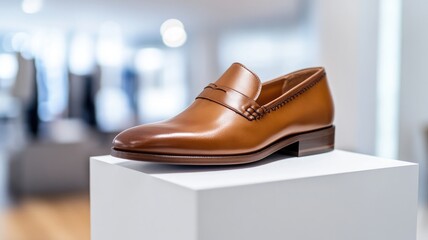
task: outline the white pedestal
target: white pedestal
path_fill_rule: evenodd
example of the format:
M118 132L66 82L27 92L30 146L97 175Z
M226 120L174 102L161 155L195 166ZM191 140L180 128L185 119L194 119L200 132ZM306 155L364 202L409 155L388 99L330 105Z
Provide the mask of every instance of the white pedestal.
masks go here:
M417 182L418 168L416 164L379 158L337 150L329 153L297 158L288 158L277 155L253 164L223 167L183 166L165 165L125 160L109 156L91 157L91 220L92 240L134 240L281 240L416 240L417 200Z

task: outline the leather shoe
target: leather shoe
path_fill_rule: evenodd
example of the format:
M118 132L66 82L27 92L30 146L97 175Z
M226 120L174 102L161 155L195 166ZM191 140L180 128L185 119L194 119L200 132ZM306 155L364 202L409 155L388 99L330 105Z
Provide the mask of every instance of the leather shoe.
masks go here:
M114 140L111 155L126 159L165 163L195 165L223 165L248 163L258 161L276 152L300 156L322 153L334 149L334 137L335 129L332 124L334 112L333 102L324 68L318 67L304 69L273 79L262 84L259 78L255 74L240 63L234 63L216 82L208 84L189 107L174 117L165 121L137 126L126 130L117 135Z

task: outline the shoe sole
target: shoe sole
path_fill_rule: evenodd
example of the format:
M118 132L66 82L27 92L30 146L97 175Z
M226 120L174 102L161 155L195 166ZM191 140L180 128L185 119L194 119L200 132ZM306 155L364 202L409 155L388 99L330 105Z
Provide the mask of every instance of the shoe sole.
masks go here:
M325 128L293 135L285 137L260 150L250 153L235 155L172 155L127 151L119 150L112 148L111 155L115 157L133 160L171 164L190 165L233 165L251 163L261 160L276 152L282 153L288 155L300 157L328 152L334 150L334 145L335 127L331 126Z

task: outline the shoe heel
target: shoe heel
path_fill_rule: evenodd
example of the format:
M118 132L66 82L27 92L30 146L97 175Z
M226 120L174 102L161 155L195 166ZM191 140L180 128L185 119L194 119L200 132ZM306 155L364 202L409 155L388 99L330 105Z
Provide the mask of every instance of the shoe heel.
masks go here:
M335 126L331 126L323 129L301 134L294 137L298 140L292 144L285 147L278 151L281 153L298 157L312 155L332 151L334 148Z

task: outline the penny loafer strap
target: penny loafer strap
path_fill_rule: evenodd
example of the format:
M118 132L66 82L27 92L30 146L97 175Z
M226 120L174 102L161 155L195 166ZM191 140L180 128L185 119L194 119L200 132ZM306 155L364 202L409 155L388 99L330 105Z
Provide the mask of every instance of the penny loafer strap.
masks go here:
M265 111L264 107L259 106L254 100L239 92L231 88L225 86L221 86L211 83L195 98L198 99L205 99L214 102L223 106L239 114L247 119L251 121L262 117L266 111Z

